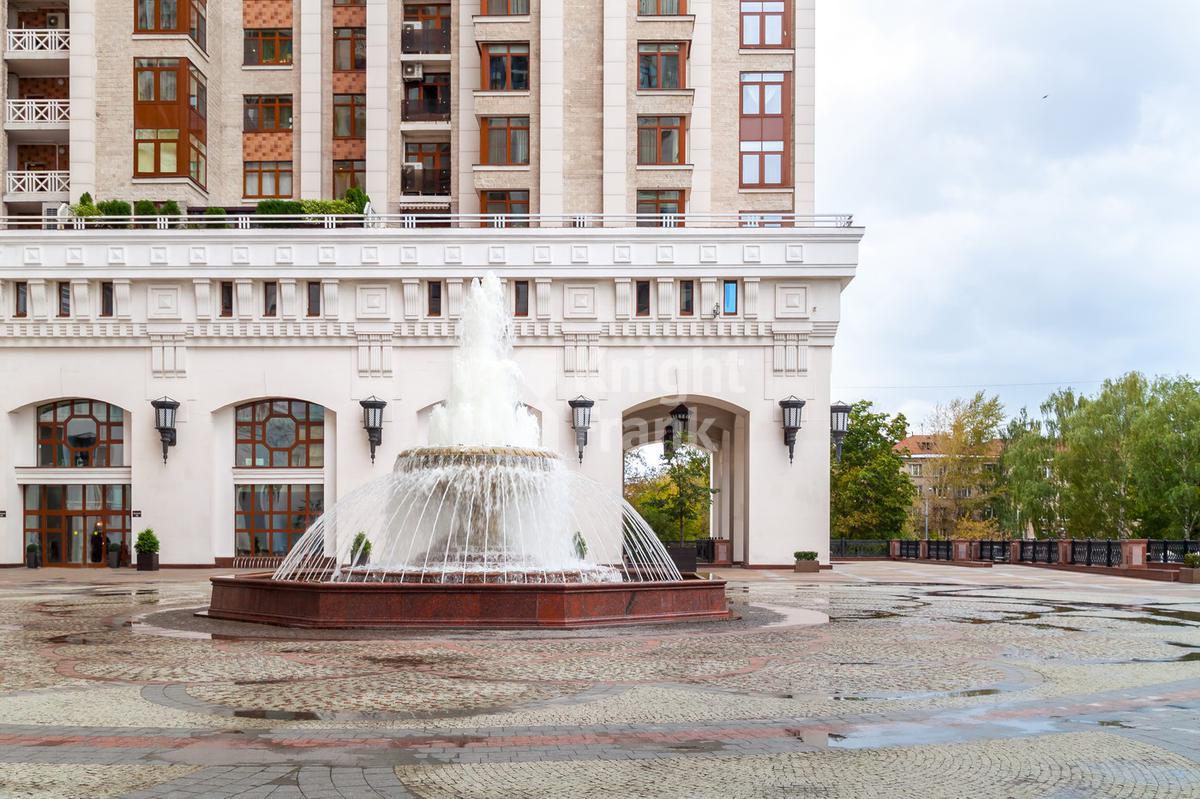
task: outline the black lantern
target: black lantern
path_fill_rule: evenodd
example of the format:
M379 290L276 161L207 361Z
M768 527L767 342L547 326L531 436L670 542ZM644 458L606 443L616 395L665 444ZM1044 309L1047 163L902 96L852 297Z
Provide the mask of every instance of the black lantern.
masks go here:
M794 462L794 449L798 432L801 425L802 411L806 401L790 396L778 402L782 410L784 438L784 442L789 452L789 462Z
M674 421L675 428L680 432L680 440L685 442L689 431L689 426L690 411L683 403L671 410L670 415Z
M569 401L569 405L572 410L572 426L575 432L579 462L582 463L584 450L587 445L592 412L595 402L581 395L575 399Z
M151 402L155 412L155 425L160 435L162 445L164 465L167 461L168 448L177 445L177 432L176 427L177 411L181 403L165 396Z
M382 442L383 411L388 403L373 396L359 402L363 410L363 427L367 431L370 448L370 455L372 463L374 463L376 449Z
M664 428L663 443L664 457L669 460L674 457L675 445L675 429L673 425L669 424Z
M840 463L842 455L842 443L848 432L849 416L852 407L840 401L831 405L831 433L836 449L836 459Z

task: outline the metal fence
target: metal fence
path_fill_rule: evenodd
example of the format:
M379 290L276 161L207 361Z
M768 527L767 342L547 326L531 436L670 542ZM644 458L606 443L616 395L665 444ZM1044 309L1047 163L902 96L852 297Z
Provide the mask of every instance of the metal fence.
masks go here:
M1020 550L1019 557L1021 562L1053 564L1058 562L1058 555L1059 549L1057 541L1049 540L1022 540L1020 544Z
M890 542L886 540L844 539L831 539L831 558L887 558L890 554Z
M1179 540L1149 539L1147 545L1147 562L1152 563L1173 564L1182 563L1185 555L1192 553L1200 553L1200 540Z
M929 540L927 544L926 559L935 560L946 560L948 561L953 559L953 545L951 541L945 540Z
M915 540L909 541L899 541L899 556L903 559L916 559L920 557L920 542Z
M1000 541L988 540L979 542L979 559L985 561L1008 563L1011 558L1011 549L1009 541Z
M1116 540L1073 540L1071 544L1071 564L1080 565L1113 567L1121 565L1121 542Z

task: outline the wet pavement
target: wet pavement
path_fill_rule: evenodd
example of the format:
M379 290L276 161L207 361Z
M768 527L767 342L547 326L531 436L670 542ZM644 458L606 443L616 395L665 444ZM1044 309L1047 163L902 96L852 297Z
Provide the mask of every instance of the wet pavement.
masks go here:
M206 605L208 572L0 571L0 797L759 797L786 796L865 797L1200 797L1200 587L1012 566L978 570L927 564L862 562L811 575L769 571L722 570L737 620L585 631L299 631L211 620L195 614Z

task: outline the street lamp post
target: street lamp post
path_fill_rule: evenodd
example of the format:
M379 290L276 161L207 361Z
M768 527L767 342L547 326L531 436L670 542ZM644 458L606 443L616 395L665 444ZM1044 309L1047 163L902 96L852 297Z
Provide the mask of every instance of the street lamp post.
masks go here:
M851 407L845 403L840 401L831 405L831 435L834 441L836 449L836 459L839 464L842 458L842 445L848 431L849 417Z

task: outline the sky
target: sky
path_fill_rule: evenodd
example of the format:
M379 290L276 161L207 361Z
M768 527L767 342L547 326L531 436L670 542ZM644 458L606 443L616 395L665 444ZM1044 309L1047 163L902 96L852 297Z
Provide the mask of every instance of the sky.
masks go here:
M819 0L817 23L817 212L851 212L866 229L857 276L842 295L842 317L834 353L833 398L873 401L878 409L904 412L916 433L937 404L981 390L1001 396L1010 415L1027 405L1031 412L1060 385L1094 394L1102 380L1130 371L1200 376L1200 0Z

